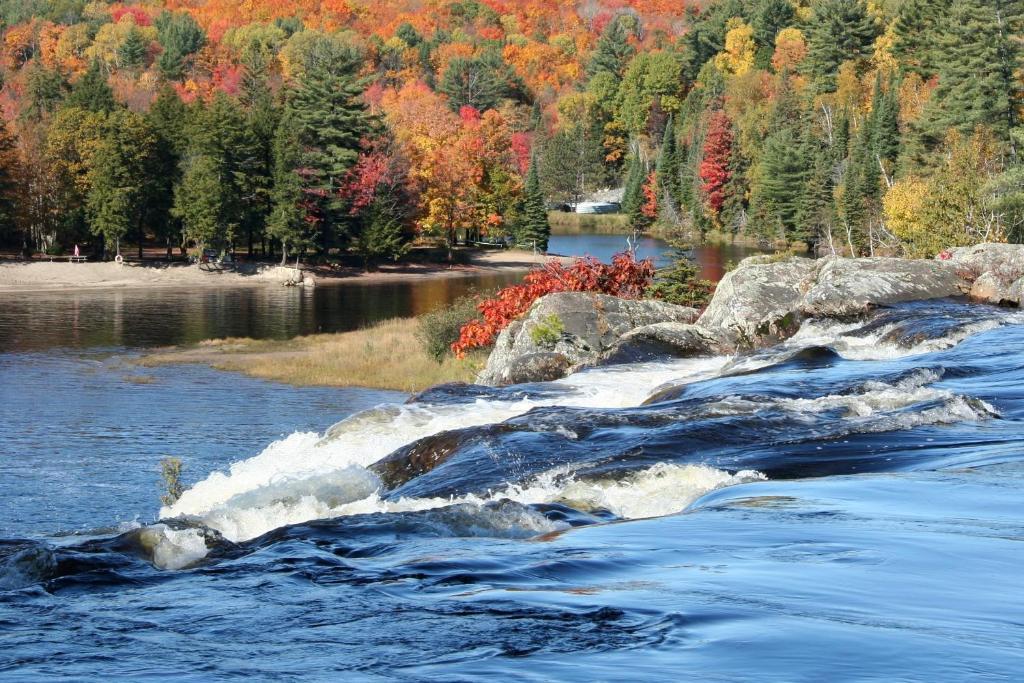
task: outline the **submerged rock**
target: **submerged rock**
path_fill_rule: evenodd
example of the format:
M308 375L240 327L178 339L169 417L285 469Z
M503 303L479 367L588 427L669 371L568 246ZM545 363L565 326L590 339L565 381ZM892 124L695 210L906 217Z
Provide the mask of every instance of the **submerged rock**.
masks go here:
M566 375L571 368L594 363L624 335L638 328L663 322L690 323L699 315L696 309L650 300L628 300L596 293L563 292L549 295L538 300L522 320L514 322L500 334L478 383L494 386L557 379Z

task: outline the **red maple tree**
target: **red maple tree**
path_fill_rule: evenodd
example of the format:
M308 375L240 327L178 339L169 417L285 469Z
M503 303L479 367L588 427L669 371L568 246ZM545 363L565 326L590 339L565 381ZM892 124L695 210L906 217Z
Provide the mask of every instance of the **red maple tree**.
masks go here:
M703 157L699 169L699 177L703 181L702 190L705 194L708 206L716 215L723 206L726 196L725 188L731 178L731 173L729 169L732 152L733 139L732 126L726 114L721 110L717 110L710 117L708 130L703 149Z

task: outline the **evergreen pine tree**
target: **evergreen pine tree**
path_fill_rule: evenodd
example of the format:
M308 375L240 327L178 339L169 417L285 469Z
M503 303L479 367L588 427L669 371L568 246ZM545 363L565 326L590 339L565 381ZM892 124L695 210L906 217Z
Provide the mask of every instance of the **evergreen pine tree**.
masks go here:
M148 48L147 42L138 27L132 27L122 43L117 50L117 60L119 65L124 68L134 68L142 65L145 59Z
M881 88L881 76L876 81L871 113L873 138L873 147L879 159L885 163L888 175L891 175L898 159L901 145L901 137L899 127L899 116L898 85L890 80L887 90L883 92Z
M184 77L190 56L197 52L205 45L206 37L199 25L190 14L164 11L157 18L155 22L158 38L162 51L157 61L157 65L163 77L169 80L180 80Z
M590 78L600 73L608 73L614 76L616 80L620 79L628 63L635 53L635 49L629 42L628 18L624 15L620 15L607 24L598 41L594 52L587 66L587 72Z
M766 139L758 171L757 182L753 190L754 211L759 221L763 221L762 230L768 237L802 238L797 233L797 221L799 204L803 189L805 174L809 165L804 156L804 149L792 129L787 127L770 134Z
M22 118L32 121L39 121L46 115L56 110L64 98L68 85L61 73L57 70L47 69L39 60L33 60L24 67L25 77L25 90L24 94L26 102L21 114Z
M524 188L522 222L517 241L524 247L535 248L542 252L546 252L550 235L550 226L544 202L544 198L540 185L537 160L535 156L531 161Z
M629 160L622 204L622 210L628 217L630 223L633 227L644 224L646 220L641 211L645 201L643 193L643 187L647 174L645 165L639 158L638 154L634 153Z
M798 228L794 238L802 240L812 249L815 244L833 237L832 228L835 222L834 187L834 162L831 150L812 136L808 136L804 158L812 160L812 166L799 201L796 221Z
M73 86L71 93L66 101L66 106L79 108L93 112L112 112L116 105L115 99L99 61L94 60L88 69Z
M172 213L182 221L184 238L195 242L200 250L207 247L225 249L232 243L237 226L237 214L231 210L230 180L221 160L206 154L199 154L187 159L181 181L176 188Z
M242 225L250 255L254 250L254 240L261 234L272 209L271 195L273 168L273 142L280 115L267 81L267 63L261 52L251 51L246 57L239 97L251 135L251 153L243 165L245 176L242 191L246 209L243 216Z
M307 209L304 190L304 180L301 174L303 156L300 138L301 131L291 114L286 112L278 125L273 145L274 170L272 192L272 210L267 225L267 234L282 243L282 266L287 262L289 247L298 251L310 245L315 238L316 224L307 220Z
M835 90L837 73L842 62L870 55L876 34L876 28L868 14L863 0L819 0L814 9L814 15L807 25L808 51L807 62L818 92L830 92Z
M999 140L1010 143L1010 132L1017 124L1017 108L1023 88L1016 74L1021 66L1022 47L1019 37L1024 31L1024 18L1020 0L955 0L949 15L943 22L945 30L940 41L940 52L938 60L939 82L929 102L921 129L925 148L933 149L941 143L948 129L953 128L969 135L977 125L989 126Z
M373 263L383 259L396 260L408 251L409 246L405 228L402 223L384 200L375 199L365 211L361 223L361 228L353 240L353 246L356 253L363 259L364 267L368 270Z
M875 154L873 122L869 116L858 131L852 147L847 168L844 175L842 203L842 216L851 232L850 242L857 251L863 251L867 246L870 224L876 217L880 209L879 203L881 198L881 174Z
M105 125L104 136L93 157L89 177L89 192L85 201L91 232L102 237L107 245L118 244L133 228L141 233L145 210L145 200L150 179L151 158L155 150L156 138L143 117L127 110L121 110L111 114Z
M1024 243L1024 154L1019 154L1011 160L1004 172L995 178L990 189L994 199L994 210L1003 216L1003 223L1008 242ZM1011 132L1018 149L1024 148L1024 127L1019 127Z
M175 187L181 176L180 163L185 150L184 128L187 111L181 99L169 85L165 85L160 90L147 115L148 122L157 140L152 160L151 183L146 202L146 222L157 236L164 239L167 252L167 259L171 258L173 243L180 243L181 222L171 214Z
M678 211L680 207L681 193L681 168L682 158L676 142L676 134L673 116L670 114L665 130L662 144L657 161L656 168L657 187L659 188L660 199L670 207L672 211Z
M363 139L369 137L375 128L375 121L361 98L363 85L355 76L356 63L349 60L318 60L308 66L297 87L289 95L287 109L298 134L303 156L300 166L307 171L303 175L303 188L310 202L311 218L319 224L321 247L327 249L341 238L347 220L339 190L348 172L357 161Z
M917 73L924 78L929 78L936 74L936 66L941 55L937 42L943 31L941 23L949 7L941 0L907 0L900 5L896 19L893 25L894 39L892 50L894 56L898 58L902 68L907 72Z

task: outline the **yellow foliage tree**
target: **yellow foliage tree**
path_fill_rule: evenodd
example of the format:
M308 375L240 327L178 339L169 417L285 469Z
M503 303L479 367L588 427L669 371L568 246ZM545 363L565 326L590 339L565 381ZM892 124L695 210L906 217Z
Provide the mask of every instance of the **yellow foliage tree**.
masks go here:
M729 19L728 25L729 29L726 34L724 50L715 57L715 64L721 71L741 76L753 67L755 58L756 47L753 37L753 27L737 18Z

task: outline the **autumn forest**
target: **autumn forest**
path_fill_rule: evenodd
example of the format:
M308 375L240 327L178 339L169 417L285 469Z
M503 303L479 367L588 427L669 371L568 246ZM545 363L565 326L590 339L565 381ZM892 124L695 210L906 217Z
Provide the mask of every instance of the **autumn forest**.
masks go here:
M64 253L77 243L106 258L143 244L160 245L170 255L186 248L236 249L269 255L348 253L369 262L398 257L414 239L498 238L544 247L549 208L577 202L598 190L624 188L622 208L634 229L806 245L820 253L933 255L947 246L1024 238L1024 130L1021 126L1024 4L1021 0L587 0L388 0L172 0L127 3L75 0L7 0L0 2L3 129L0 133L0 249L30 253Z

